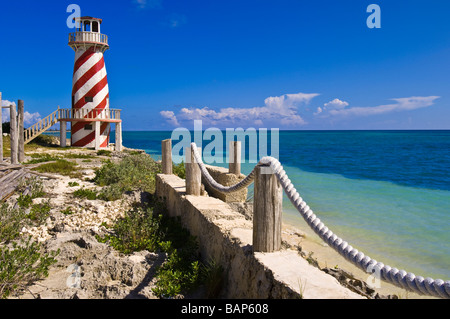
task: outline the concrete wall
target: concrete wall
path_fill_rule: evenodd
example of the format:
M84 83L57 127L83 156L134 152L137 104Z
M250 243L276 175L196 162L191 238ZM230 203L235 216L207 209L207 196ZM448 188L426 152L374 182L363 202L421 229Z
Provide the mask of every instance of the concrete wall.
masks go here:
M185 181L174 175L158 174L156 182L156 195L165 202L170 216L180 216L182 223L198 240L202 259L207 260L211 258L222 265L226 271L225 278L225 288L222 293L222 298L256 298L260 299L269 298L360 298L362 297L341 286L336 279L312 266L294 250L288 249L273 253L254 253L252 247L252 223L222 200L207 196L193 196L185 194Z

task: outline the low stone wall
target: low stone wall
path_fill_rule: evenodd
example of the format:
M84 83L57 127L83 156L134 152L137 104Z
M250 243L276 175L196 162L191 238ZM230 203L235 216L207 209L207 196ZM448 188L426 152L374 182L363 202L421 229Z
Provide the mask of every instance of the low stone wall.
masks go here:
M185 181L174 175L158 174L156 182L156 195L165 202L170 216L180 216L183 225L198 239L201 256L204 260L212 259L221 264L225 271L225 286L221 298L249 298L253 299L276 298L362 298L354 293L340 285L336 279L311 265L294 250L287 249L273 253L254 253L252 246L252 223L222 200L208 196L199 196L185 195Z
M235 184L245 178L244 174L237 175L229 173L227 168L209 165L205 165L209 173L214 180L220 184L226 186L230 186ZM204 186L205 184L205 189L210 196L218 198L225 202L244 202L247 198L247 188L244 188L238 191L231 193L225 193L219 192L209 186L204 177L202 175L202 182Z

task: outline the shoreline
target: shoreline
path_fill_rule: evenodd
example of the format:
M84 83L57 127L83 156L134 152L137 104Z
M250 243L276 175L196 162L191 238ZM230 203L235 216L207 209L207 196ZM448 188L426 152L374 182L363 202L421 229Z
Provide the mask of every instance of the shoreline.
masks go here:
M370 286L375 285L374 290L382 295L395 295L402 299L439 299L431 296L421 295L404 289L382 280L375 281L373 278L369 278L370 275L359 268L347 260L336 251L330 247L306 225L306 227L302 227L298 225L293 225L287 221L283 221L283 240L287 240L289 243L299 245L306 254L312 252L312 258L318 262L320 268L334 268L341 269L351 274L356 278L367 283Z
M368 277L363 271L347 261L335 251L332 248L324 246L322 240L309 229L304 229L283 220L283 241L293 249L298 249L299 245L302 253L311 257L318 262L319 268L339 266L338 268L350 273L360 280L365 282ZM112 219L120 216L117 210L123 209L129 205L129 200L125 205L109 202L97 203L86 205L88 201L80 200L70 204L89 207L79 213L86 214L90 207L92 211L91 217L87 218L83 221L79 220L73 223L83 228L83 223L87 223L86 230L91 233L102 231L101 224L104 220L100 219L96 220L97 217L104 217ZM56 197L60 196L58 207L63 207L68 204L63 202L68 200L64 194L67 193L67 185L68 181L77 182L81 185L88 186L93 186L93 183L84 181L86 177L92 177L94 168L102 163L83 163L81 159L74 161L83 166L83 174L82 178L72 178L61 176L61 180L57 187L53 189L50 197ZM395 294L401 298L416 299L424 299L433 298L412 293L400 288L394 286L385 282L381 282L381 287L375 289L378 294L386 296ZM96 151L82 149L64 150L56 148L53 150L36 149L31 153L81 153L94 154ZM48 224L33 230L29 233L41 238L43 242L52 239L44 234L50 229L55 229L55 223ZM138 254L131 257L141 261L143 257ZM129 151L146 152L138 149L123 148ZM67 276L67 272L59 270L59 276ZM160 260L162 256L154 256L151 258ZM112 210L114 212L111 216L106 211ZM71 296L63 293L61 294L66 298ZM97 244L91 243L87 246L97 246ZM68 290L60 285L58 289ZM147 297L153 297L147 290ZM52 282L46 278L42 282ZM70 288L70 293L74 294L73 290L74 288ZM87 297L79 293L78 297ZM61 238L61 232L57 237ZM51 184L54 182L49 182L46 184ZM76 189L70 189L71 192ZM69 265L63 265L67 268ZM36 284L34 288L39 287ZM97 208L92 207L97 205ZM70 230L70 227L65 230Z

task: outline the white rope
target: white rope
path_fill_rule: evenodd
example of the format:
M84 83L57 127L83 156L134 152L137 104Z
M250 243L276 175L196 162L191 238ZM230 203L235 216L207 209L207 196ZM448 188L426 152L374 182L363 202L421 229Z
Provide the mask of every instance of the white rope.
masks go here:
M304 219L318 236L345 258L366 272L377 275L383 280L410 291L413 291L419 294L443 298L450 299L450 281L444 281L440 279L425 278L406 271L391 267L373 259L354 248L336 235L329 229L325 226L301 197L288 177L281 164L276 158L270 157L263 157L257 165L262 165L269 166L277 177L288 198ZM210 186L221 192L233 192L248 186L253 182L256 166L246 178L234 185L230 186L224 186L216 182L211 176L207 170L198 151L195 143L191 143L195 159L199 166L203 175Z

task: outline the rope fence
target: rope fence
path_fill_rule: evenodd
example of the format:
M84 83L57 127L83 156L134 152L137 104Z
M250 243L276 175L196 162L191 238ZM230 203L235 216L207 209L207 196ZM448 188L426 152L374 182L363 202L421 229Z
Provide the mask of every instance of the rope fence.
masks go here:
M204 163L195 143L191 143L191 148L187 150L192 160L185 165L199 166L201 174L209 185L217 191L226 193L235 192L247 187L258 179L261 173L261 169L265 170L263 174L271 176L277 179L281 187L291 202L314 232L326 243L346 259L367 273L376 275L383 280L406 290L415 292L422 295L427 295L441 298L450 299L450 280L444 281L440 279L435 280L429 277L425 278L406 271L385 265L359 251L331 231L313 212L297 191L280 163L276 158L268 156L261 158L259 162L247 176L236 184L229 186L225 186L216 182L209 173ZM262 194L269 198L277 197L272 194ZM255 205L259 199L255 195L254 201ZM189 183L188 177L185 184ZM255 182L255 194L257 184ZM275 205L271 207L276 210ZM281 230L278 235L281 236ZM273 186L269 189L273 190Z

